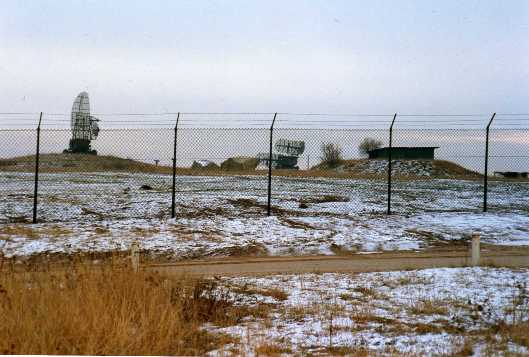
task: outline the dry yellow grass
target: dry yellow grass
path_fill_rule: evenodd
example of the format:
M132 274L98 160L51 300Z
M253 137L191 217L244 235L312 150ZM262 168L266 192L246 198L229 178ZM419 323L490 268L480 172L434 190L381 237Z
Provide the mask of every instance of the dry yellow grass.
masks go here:
M441 300L426 299L421 301L417 304L410 306L410 312L414 314L421 315L419 314L426 315L435 315L433 314L441 315L446 315L449 310L445 302Z
M281 356L285 354L291 354L292 350L288 347L279 345L279 344L267 342L265 342L261 344L257 346L256 346L254 351L256 356Z
M352 255L357 251L355 247L347 248L343 246L332 243L329 247L329 248L335 255L340 256L347 256Z
M203 354L208 351L236 341L226 335L212 334L202 329L204 323L209 322L219 326L225 326L237 323L245 316L264 317L267 313L267 309L235 306L227 299L227 293L210 281L185 277L169 280L153 273L133 273L125 268L108 264L96 269L77 265L52 272L23 272L3 271L0 277L0 353L11 354L150 355L190 355Z
M529 349L529 320L525 320L520 322L512 324L509 324L503 321L500 322L490 327L490 329L484 331L483 334L487 335L488 339L488 344L495 345L503 343L512 342Z
M33 228L23 224L16 224L12 225L4 225L0 227L0 239L8 239L13 236L19 236L31 239L36 239L39 237L38 232L33 229Z
M251 295L255 295L268 296L273 298L279 301L283 301L288 299L288 294L282 290L277 288L268 288L264 289L245 285L246 286L235 287L237 286L231 287L232 291L240 294Z
M160 229L157 227L150 227L146 228L142 227L135 227L131 230L136 236L144 238L152 237L154 235L160 233Z
M67 228L62 227L58 225L52 225L36 228L34 228L25 224L12 224L10 225L5 225L0 227L0 239L9 239L13 237L22 237L30 239L37 239L41 237L41 236L45 236L53 238L62 236L72 234L72 230Z

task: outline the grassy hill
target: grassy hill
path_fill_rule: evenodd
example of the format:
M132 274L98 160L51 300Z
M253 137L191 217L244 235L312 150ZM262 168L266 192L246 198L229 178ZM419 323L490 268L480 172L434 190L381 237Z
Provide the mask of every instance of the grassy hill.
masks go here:
M110 171L121 171L151 173L169 173L172 169L166 166L158 166L130 159L121 158L113 156L101 156L81 154L40 154L40 170L44 172L87 172ZM25 172L34 170L35 160L35 156L32 155L0 160L0 171L20 171Z
M440 160L394 160L392 167L392 172L395 177L420 178L478 178L483 176L480 173L467 169L462 166L450 161ZM343 160L341 164L334 168L330 168L324 163L318 165L312 168L313 170L328 171L330 170L343 173L360 176L386 176L388 163L387 160L353 159L355 160Z
M73 154L40 154L40 172L118 172L172 174L172 167L151 164L129 159L112 156ZM386 179L386 167L387 163L383 160L373 160L359 159L357 160L346 160L337 168L329 168L322 164L313 167L309 170L274 170L274 176L301 177L324 177L370 179ZM404 174L407 168L398 169L398 165L394 165L394 176L397 177L422 179L427 178L450 178L477 179L483 176L479 173L469 170L455 163L441 160L429 161L429 175L413 174ZM206 176L229 175L267 175L267 170L243 169L239 170L224 170L220 167L207 169L194 167L178 167L176 171L178 175L197 175ZM31 155L5 159L0 159L0 171L33 172L35 163L35 155Z
M78 154L61 154L41 154L39 161L39 168L41 172L53 173L72 172L120 172L172 174L172 166L156 165L135 160L113 156L109 156ZM235 175L239 174L250 175L260 175L265 173L265 171L244 168L239 170L234 169L226 170L219 167L213 168L181 167L177 167L176 171L178 175ZM33 172L35 168L35 155L30 155L6 159L0 159L0 171L21 172Z

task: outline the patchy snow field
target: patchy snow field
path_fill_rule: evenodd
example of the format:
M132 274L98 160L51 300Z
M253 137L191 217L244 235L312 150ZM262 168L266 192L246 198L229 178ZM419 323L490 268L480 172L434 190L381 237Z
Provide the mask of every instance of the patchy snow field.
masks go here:
M415 250L467 238L473 230L481 232L483 243L510 245L529 245L529 182L490 182L489 213L481 213L482 187L481 182L450 180L396 181L393 192L393 215L385 216L387 186L384 181L317 178L308 179L277 177L273 178L273 217L265 217L267 178L256 176L177 176L176 219L169 219L171 199L171 177L166 175L103 173L41 174L39 197L39 225L24 224L31 218L32 206L33 174L0 172L0 247L6 256L22 256L47 252L105 251L128 249L132 241L138 241L142 249L174 259L249 254L289 255L306 254L333 254L339 251ZM140 189L146 184L153 189Z
M470 355L529 354L529 338L517 330L510 331L509 326L529 321L529 271L491 268L444 268L425 270L359 274L281 275L253 278L223 278L220 285L230 287L238 304L249 305L265 304L271 310L267 319L250 318L236 326L224 328L206 327L214 331L227 333L241 338L242 346L230 346L236 354L254 355L260 350L302 355L311 354L353 354L364 351L374 354L449 355L464 350ZM525 332L529 331L529 325L525 325Z

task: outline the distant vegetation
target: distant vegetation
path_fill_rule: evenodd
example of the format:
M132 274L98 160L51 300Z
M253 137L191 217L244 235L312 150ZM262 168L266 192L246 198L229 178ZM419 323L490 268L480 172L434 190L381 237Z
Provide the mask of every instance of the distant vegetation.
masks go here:
M255 158L251 157L233 157L228 159L221 163L221 169L225 171L254 171L259 164L259 160Z
M191 168L194 170L216 170L220 169L219 165L211 161L202 160L200 161L193 161Z
M335 168L340 165L343 161L343 151L340 145L332 143L323 143L321 146L321 157L320 157L322 165L328 168Z
M358 147L360 154L364 156L368 156L369 151L382 147L383 144L382 141L372 138L364 138Z

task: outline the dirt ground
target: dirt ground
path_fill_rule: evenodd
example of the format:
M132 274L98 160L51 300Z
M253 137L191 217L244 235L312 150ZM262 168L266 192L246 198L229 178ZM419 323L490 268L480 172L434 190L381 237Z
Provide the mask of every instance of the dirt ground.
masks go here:
M402 251L367 253L345 253L341 255L265 256L235 256L222 258L194 259L177 262L171 262L164 258L147 255L140 256L141 269L172 275L229 276L257 276L277 274L380 272L447 267L464 267L472 265L470 248L465 245L435 247L425 251ZM43 271L68 269L74 263L98 269L105 261L123 267L130 266L130 252L125 252L78 254L40 254L22 259L0 259L0 270L9 269L24 271L28 269ZM520 268L529 266L529 246L501 246L481 244L480 266Z
M366 254L357 254L342 256L310 256L288 257L244 257L207 260L198 260L168 264L145 264L142 269L154 271L164 274L191 274L211 276L234 276L302 273L349 272L368 272L419 269L439 267L462 267L471 265L471 251L464 248L452 250L439 249L422 252L393 252ZM480 264L485 266L518 267L529 267L529 247L514 247L482 246Z

